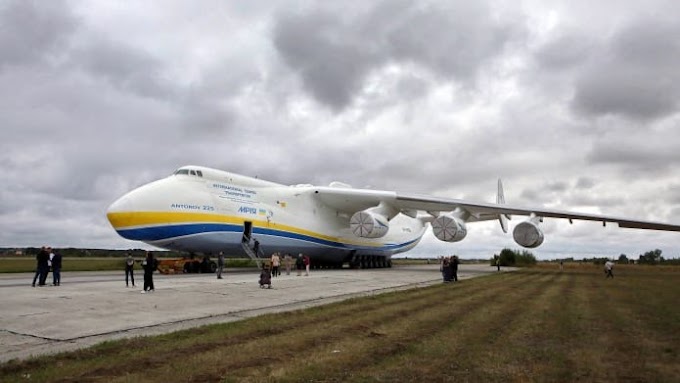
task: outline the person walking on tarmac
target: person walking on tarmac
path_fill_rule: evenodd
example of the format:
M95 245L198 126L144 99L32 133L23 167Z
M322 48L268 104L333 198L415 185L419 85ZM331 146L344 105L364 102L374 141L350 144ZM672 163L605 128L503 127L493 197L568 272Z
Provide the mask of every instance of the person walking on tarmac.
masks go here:
M147 291L151 292L155 291L154 287L153 278L153 273L156 268L156 262L151 251L148 251L146 257L144 261L142 261L142 266L144 270L144 285L143 289L140 293L146 293Z

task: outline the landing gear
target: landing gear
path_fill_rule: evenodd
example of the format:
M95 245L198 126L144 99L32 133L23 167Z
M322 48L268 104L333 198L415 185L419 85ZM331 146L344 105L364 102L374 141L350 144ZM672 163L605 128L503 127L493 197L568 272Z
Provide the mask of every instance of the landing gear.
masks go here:
M384 256L356 256L353 262L350 263L350 265L355 267L364 269L375 268L384 268L391 267L391 261Z

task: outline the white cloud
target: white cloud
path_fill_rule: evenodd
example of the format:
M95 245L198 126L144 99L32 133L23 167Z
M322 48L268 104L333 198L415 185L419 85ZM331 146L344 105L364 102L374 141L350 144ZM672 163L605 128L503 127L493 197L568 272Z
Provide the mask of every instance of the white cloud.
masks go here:
M38 246L44 244L90 247L132 247L141 245L123 240L107 225L104 209L126 190L166 175L185 163L202 164L290 184L341 181L355 185L493 202L496 178L505 179L507 203L593 211L636 218L680 222L676 148L680 146L678 68L680 56L676 2L524 2L508 6L501 2L431 1L416 3L401 1L333 3L291 2L263 5L253 1L197 3L182 1L130 3L8 1L0 5L0 124L3 134L0 149L4 185L0 192L0 246ZM675 235L603 228L596 225L546 221L547 242L534 252L545 258L565 254L634 255L660 247L666 256L680 256ZM469 226L469 238L458 244L439 243L429 233L412 254L434 252L482 256L516 245L492 223Z

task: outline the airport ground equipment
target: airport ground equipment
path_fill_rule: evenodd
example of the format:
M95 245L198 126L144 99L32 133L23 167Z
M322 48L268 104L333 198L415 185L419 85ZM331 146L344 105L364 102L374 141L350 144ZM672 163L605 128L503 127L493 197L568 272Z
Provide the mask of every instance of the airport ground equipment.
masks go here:
M201 258L203 259L188 258L159 259L157 268L160 273L165 274L199 273L215 273L218 265L213 261L206 257Z

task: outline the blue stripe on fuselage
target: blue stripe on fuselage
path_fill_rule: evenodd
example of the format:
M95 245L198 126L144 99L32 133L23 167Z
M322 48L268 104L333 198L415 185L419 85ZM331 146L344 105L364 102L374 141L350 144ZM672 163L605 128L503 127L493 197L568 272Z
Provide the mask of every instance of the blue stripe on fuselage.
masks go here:
M157 241L211 232L243 232L243 227L239 225L219 224L211 224L204 223L200 224L190 224L168 225L131 229L124 229L118 230L118 233L125 238L132 240L147 241ZM400 244L387 244L380 246L365 246L348 244L340 242L327 240L311 236L295 233L285 231L254 227L253 234L269 235L274 236L305 241L332 247L350 249L394 250L400 248L408 246L419 240L419 238Z

